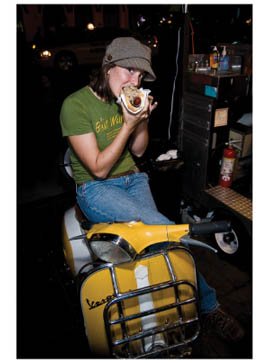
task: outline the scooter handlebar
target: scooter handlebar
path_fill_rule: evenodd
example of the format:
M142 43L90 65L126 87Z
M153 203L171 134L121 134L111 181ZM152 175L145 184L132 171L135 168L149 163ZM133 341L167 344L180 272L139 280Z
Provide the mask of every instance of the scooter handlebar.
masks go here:
M215 221L200 223L191 224L189 225L190 229L190 233L195 235L199 235L212 233L227 232L231 231L231 223L232 222L223 220L221 221Z

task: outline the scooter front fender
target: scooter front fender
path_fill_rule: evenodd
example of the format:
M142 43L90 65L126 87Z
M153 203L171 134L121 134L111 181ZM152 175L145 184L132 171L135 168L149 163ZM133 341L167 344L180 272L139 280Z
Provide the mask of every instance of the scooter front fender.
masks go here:
M139 221L132 221L130 222L108 223L102 223L93 225L91 229L87 233L87 239L90 240L92 236L110 234L119 236L130 244L136 252L138 254L148 247L154 244L162 242L179 242L181 237L187 234L189 230L189 224L175 225L147 225Z

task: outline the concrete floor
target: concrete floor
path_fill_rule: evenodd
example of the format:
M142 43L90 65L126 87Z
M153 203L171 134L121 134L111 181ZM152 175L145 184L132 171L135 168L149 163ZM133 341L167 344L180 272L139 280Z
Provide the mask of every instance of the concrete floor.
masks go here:
M225 311L235 317L245 330L245 336L243 340L236 344L227 344L222 341L212 333L200 339L196 348L198 349L198 357L213 358L252 358L252 281L250 273L242 270L226 261L222 260L219 256L209 251L203 250L197 251L198 256L194 253L197 263L197 267L207 279L208 284L216 289L218 300Z

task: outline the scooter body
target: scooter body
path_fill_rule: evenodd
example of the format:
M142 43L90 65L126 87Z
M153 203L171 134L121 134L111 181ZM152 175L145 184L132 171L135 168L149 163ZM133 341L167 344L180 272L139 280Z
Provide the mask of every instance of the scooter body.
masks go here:
M190 353L190 344L198 337L200 329L198 302L196 267L192 254L185 244L195 242L189 236L191 227L187 224L177 225L146 225L139 221L133 221L125 223L102 223L93 225L89 230L84 230L76 217L75 207L66 212L63 223L63 244L65 258L74 276L79 278L80 301L86 333L91 352L94 356L106 358L183 357ZM167 241L168 247L159 250L151 251L152 246Z

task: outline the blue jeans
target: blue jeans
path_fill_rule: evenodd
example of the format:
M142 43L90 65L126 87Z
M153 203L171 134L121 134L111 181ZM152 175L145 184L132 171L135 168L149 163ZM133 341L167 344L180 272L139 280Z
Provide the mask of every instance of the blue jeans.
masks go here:
M86 182L77 189L77 200L80 207L88 219L93 223L110 222L121 222L135 220L140 220L146 224L172 224L174 223L164 216L158 211L150 190L147 173L137 173L117 178Z
M162 225L163 224L175 224L158 211L151 192L149 184L149 179L147 173L136 173L116 178L86 182L77 188L77 201L80 207L87 219L94 223L111 222L125 222L133 220L140 220L146 224ZM215 290L208 285L200 273L198 275L198 285L201 313L206 313L215 309L218 305Z

